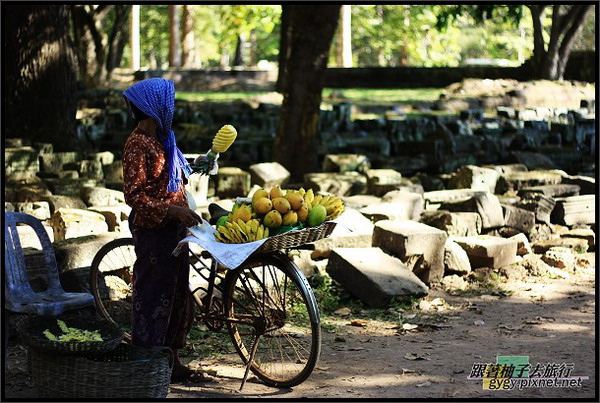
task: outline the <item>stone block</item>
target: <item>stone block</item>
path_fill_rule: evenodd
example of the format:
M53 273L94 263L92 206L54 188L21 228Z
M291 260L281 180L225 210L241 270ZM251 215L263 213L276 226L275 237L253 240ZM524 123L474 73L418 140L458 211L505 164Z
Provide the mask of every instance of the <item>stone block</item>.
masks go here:
M569 271L573 271L576 261L574 254L570 248L557 247L553 247L544 253L541 259L550 266Z
M595 213L596 209L596 201L595 195L582 195L555 199L556 205L552 211L550 219L554 223L570 226L577 224L594 224L596 219Z
M338 196L348 196L362 194L366 191L366 177L360 173L354 172L348 172L344 173L310 173L305 175L304 180L306 187L312 188L316 192L326 192L334 194Z
M88 158L91 160L98 161L103 165L108 165L112 164L115 160L115 156L112 152L106 151L102 152L92 153L88 154Z
M480 235L476 237L457 237L452 239L465 250L469 258L472 268L486 267L495 269L515 263L517 255L517 240L484 235Z
M87 207L85 203L79 197L75 196L51 195L44 198L49 204L50 212L52 214L61 208L78 209L84 209Z
M225 198L245 197L248 193L251 187L251 176L249 172L233 167L221 167L217 175L217 186L216 190L218 197Z
M63 170L63 166L66 164L75 162L80 159L78 152L57 152L59 153L45 154L40 154L40 170L43 172L48 172L57 173Z
M521 256L526 255L532 253L532 249L529 241L526 235L522 233L519 233L509 238L517 241L517 255Z
M385 252L397 257L409 265L416 275L427 284L438 281L442 278L444 271L444 247L447 237L446 233L438 229L415 221L405 220L384 220L376 223L374 228L372 246L381 248Z
M593 250L595 247L595 232L590 229L573 229L560 234L560 236L564 238L568 238L583 239L587 241L588 245L588 250Z
M78 179L80 178L79 171L75 170L66 170L62 171L57 174L59 179Z
M460 189L469 189L489 192L494 193L497 181L500 175L496 170L470 165L466 165L459 169L449 182L449 187Z
M374 226L370 220L366 218L358 211L354 209L346 207L344 213L336 220L340 223L334 229L329 237L314 242L315 248L312 254L313 259L329 257L331 250L335 248L344 248L355 247L359 248L370 247L372 242L372 237Z
M84 202L88 206L108 206L117 205L125 203L124 193L120 191L105 188L101 187L89 187L85 186L80 189L79 195Z
M457 273L463 275L468 274L471 270L471 265L467 253L463 250L461 246L449 238L446 240L444 252L444 258L445 274L450 274Z
M249 167L251 178L251 182L264 188L271 188L276 185L280 185L283 189L288 182L290 177L290 173L284 166L277 162L266 162L264 163L254 164Z
M532 170L534 171L516 172L510 172L499 177L496 188L495 193L502 194L511 191L517 191L521 188L544 185L552 185L561 183L562 177L559 171L553 170Z
M502 204L502 208L504 212L504 224L505 226L517 229L527 234L529 234L535 225L535 213L531 211L510 205Z
M30 147L9 147L4 150L5 181L15 181L26 180L32 177L34 177L39 170L38 151Z
M577 176L563 175L562 183L567 184L574 184L580 186L580 195L596 194L595 178L587 176L583 176L581 175Z
M39 183L29 184L23 186L19 186L14 189L14 194L10 200L7 198L6 200L18 202L28 202L43 201L47 197L52 196L52 194L43 182Z
M104 176L106 182L113 184L123 184L123 164L121 160L118 160L111 163L103 166Z
M341 197L342 200L347 208L351 208L359 210L364 207L374 205L382 202L381 198L371 195L355 195L353 196Z
M529 193L540 193L546 196L551 197L558 197L575 196L579 195L580 189L579 185L573 184L556 184L554 185L545 185L526 187L521 188L518 192L518 195L523 197Z
M500 227L504 225L504 216L501 204L500 203L498 197L490 193L484 192L478 192L465 201L446 203L441 204L440 209L455 212L476 212L481 216L483 229L487 229Z
M93 179L102 180L104 177L103 169L103 165L101 161L91 160L84 160L79 162L79 168L78 170L80 178L89 178Z
M3 139L5 148L17 148L22 147L24 146L23 142L23 138L8 138L4 137Z
M470 198L479 191L468 189L452 189L448 190L438 190L426 192L423 194L425 199L428 203L432 203L436 204L463 201L470 199Z
M45 201L38 201L36 202L17 202L13 203L13 209L12 211L25 213L33 216L40 220L44 220L49 219L51 215L49 203Z
M478 213L470 212L451 212L444 210L439 210L437 211L428 211L423 213L419 222L434 227L446 232L448 236L475 236L480 234L482 229L482 222L481 217Z
M17 231L22 248L30 248L38 250L42 250L41 244L37 235L32 227L28 225L17 225ZM51 242L55 241L52 227L44 225L43 227L48 235Z
M428 293L428 287L412 272L400 260L386 254L380 248L337 248L333 250L326 269L328 274L352 294L369 306L375 308L386 308L393 297L409 295L422 296Z
M59 272L63 272L82 267L91 266L94 257L100 248L109 242L119 237L117 233L104 233L106 234L91 235L57 241L53 244Z
M399 192L390 197L386 201L362 208L360 211L363 215L373 221L388 220L418 220L423 212L425 203L422 195L417 193L403 192Z
M122 221L127 220L131 212L131 207L126 204L119 204L121 205L103 206L92 206L88 208L88 210L99 213L103 215L107 224L109 232L114 232L119 230L120 225Z
M526 197L516 203L515 206L516 207L531 211L535 214L536 221L548 224L550 223L550 215L554 208L556 203L556 201L552 198L539 193L528 193Z
M72 196L79 196L81 187L93 187L101 185L101 182L95 179L87 178L81 179L53 178L43 179L53 194Z
M57 241L67 239L108 232L108 228L104 216L98 213L86 210L61 208L54 212L49 222L54 231L54 239Z
M528 171L528 167L523 164L503 164L499 165L485 165L482 167L493 169L499 173L501 175L503 175L515 172L524 172Z
M35 142L34 141L33 146L40 154L50 154L54 152L53 143Z
M578 238L562 237L558 237L534 242L532 246L533 251L538 254L542 254L546 252L552 248L558 247L563 248L570 249L578 253L584 253L588 251L589 245L587 239Z
M363 172L370 168L370 163L366 155L356 154L326 154L323 163L323 172L343 173L352 171Z
M390 169L370 169L365 172L367 179L367 194L371 194L377 196L382 196L388 192L397 189L402 183L402 174L396 170Z

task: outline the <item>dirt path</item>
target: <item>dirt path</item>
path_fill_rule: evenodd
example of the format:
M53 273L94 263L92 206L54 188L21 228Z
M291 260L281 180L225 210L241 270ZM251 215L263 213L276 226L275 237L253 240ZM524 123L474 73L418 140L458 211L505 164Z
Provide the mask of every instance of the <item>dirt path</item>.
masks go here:
M337 331L332 333L323 332L323 348L317 368L307 381L292 389L275 389L267 387L252 377L240 393L238 388L244 371L237 356L227 355L217 361L211 360L202 362L205 368L216 372L215 382L198 385L172 384L168 398L230 398L234 400L248 397L305 398L480 398L491 397L594 398L596 393L595 372L595 276L593 267L567 279L531 277L525 282L511 282L503 287L513 292L511 296L485 295L473 297L453 296L443 291L432 290L428 299L442 298L446 303L404 315L403 322L417 325L416 329L406 330L394 323L366 320L365 326L350 326L351 317L338 316L335 320ZM529 356L529 364L573 363L572 376L590 377L581 381L583 386L570 389L537 387L510 391L483 390L481 380L467 380L475 363L495 363L497 356ZM9 370L5 392L7 397L37 397L26 375L24 349L12 344L9 355Z

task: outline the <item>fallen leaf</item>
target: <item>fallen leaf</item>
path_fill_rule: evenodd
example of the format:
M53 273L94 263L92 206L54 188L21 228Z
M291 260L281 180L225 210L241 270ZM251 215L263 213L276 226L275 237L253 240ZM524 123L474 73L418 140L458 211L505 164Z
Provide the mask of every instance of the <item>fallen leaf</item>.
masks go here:
M548 317L538 316L534 318L539 321L547 321L554 322L555 320L556 319L552 317Z
M453 373L456 374L464 373L466 371L464 370L460 369L462 370L454 370Z
M418 387L427 387L432 385L432 383L428 381L425 382L420 384L415 385Z
M361 351L366 349L362 347L361 347L351 347L346 350L348 351Z
M406 374L415 373L420 373L419 371L406 368L402 368L402 375Z
M405 330L412 330L418 328L418 325L408 323L404 323L402 326L402 329Z
M322 371L329 371L330 367L323 367L317 366L316 369Z
M474 325L479 326L485 325L485 322L482 320L475 320L474 323Z
M364 320L360 320L356 319L357 320L352 320L349 325L356 326L362 327L367 326L368 322Z

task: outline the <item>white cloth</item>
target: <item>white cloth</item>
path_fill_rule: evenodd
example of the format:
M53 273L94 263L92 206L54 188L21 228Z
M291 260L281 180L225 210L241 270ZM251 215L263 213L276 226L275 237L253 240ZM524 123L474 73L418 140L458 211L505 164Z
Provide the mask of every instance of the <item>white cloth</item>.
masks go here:
M201 224L189 228L191 235L180 241L178 246L172 253L177 256L181 250L179 245L183 243L192 242L198 244L207 251L222 265L230 269L235 269L242 263L267 240L266 239L242 244L226 244L216 241L214 235L217 231L208 222L203 219Z

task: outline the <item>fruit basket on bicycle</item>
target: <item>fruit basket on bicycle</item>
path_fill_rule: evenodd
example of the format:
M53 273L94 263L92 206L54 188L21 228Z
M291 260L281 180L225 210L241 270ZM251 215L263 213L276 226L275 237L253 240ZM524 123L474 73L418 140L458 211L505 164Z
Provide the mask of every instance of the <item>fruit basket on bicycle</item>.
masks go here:
M335 219L344 210L340 199L319 195L312 195L312 191L305 191L302 203L299 197L290 197L290 211L294 210L298 216L297 223L289 222L283 213L280 217L273 213L275 225L266 218L267 212L260 212L261 202L252 206L249 200L238 202L232 211L221 210L221 217L216 217L210 207L211 221L189 230L193 234L180 242L182 249L190 253L190 288L200 312L197 318L211 331L228 334L245 367L242 387L250 370L267 385L277 387L291 387L299 384L309 377L317 363L321 348L321 331L318 305L309 282L287 252L330 236L336 225ZM127 311L132 304L131 277L135 256L132 239L118 239L102 247L92 263L90 284L101 315L117 322L121 319L121 327L126 328L128 321ZM288 207L277 196L261 203L274 207ZM303 210L306 203L312 207L321 204L312 218ZM128 256L128 260L115 264L123 256ZM232 255L236 256L236 261L227 260ZM298 195L297 190L288 193Z

